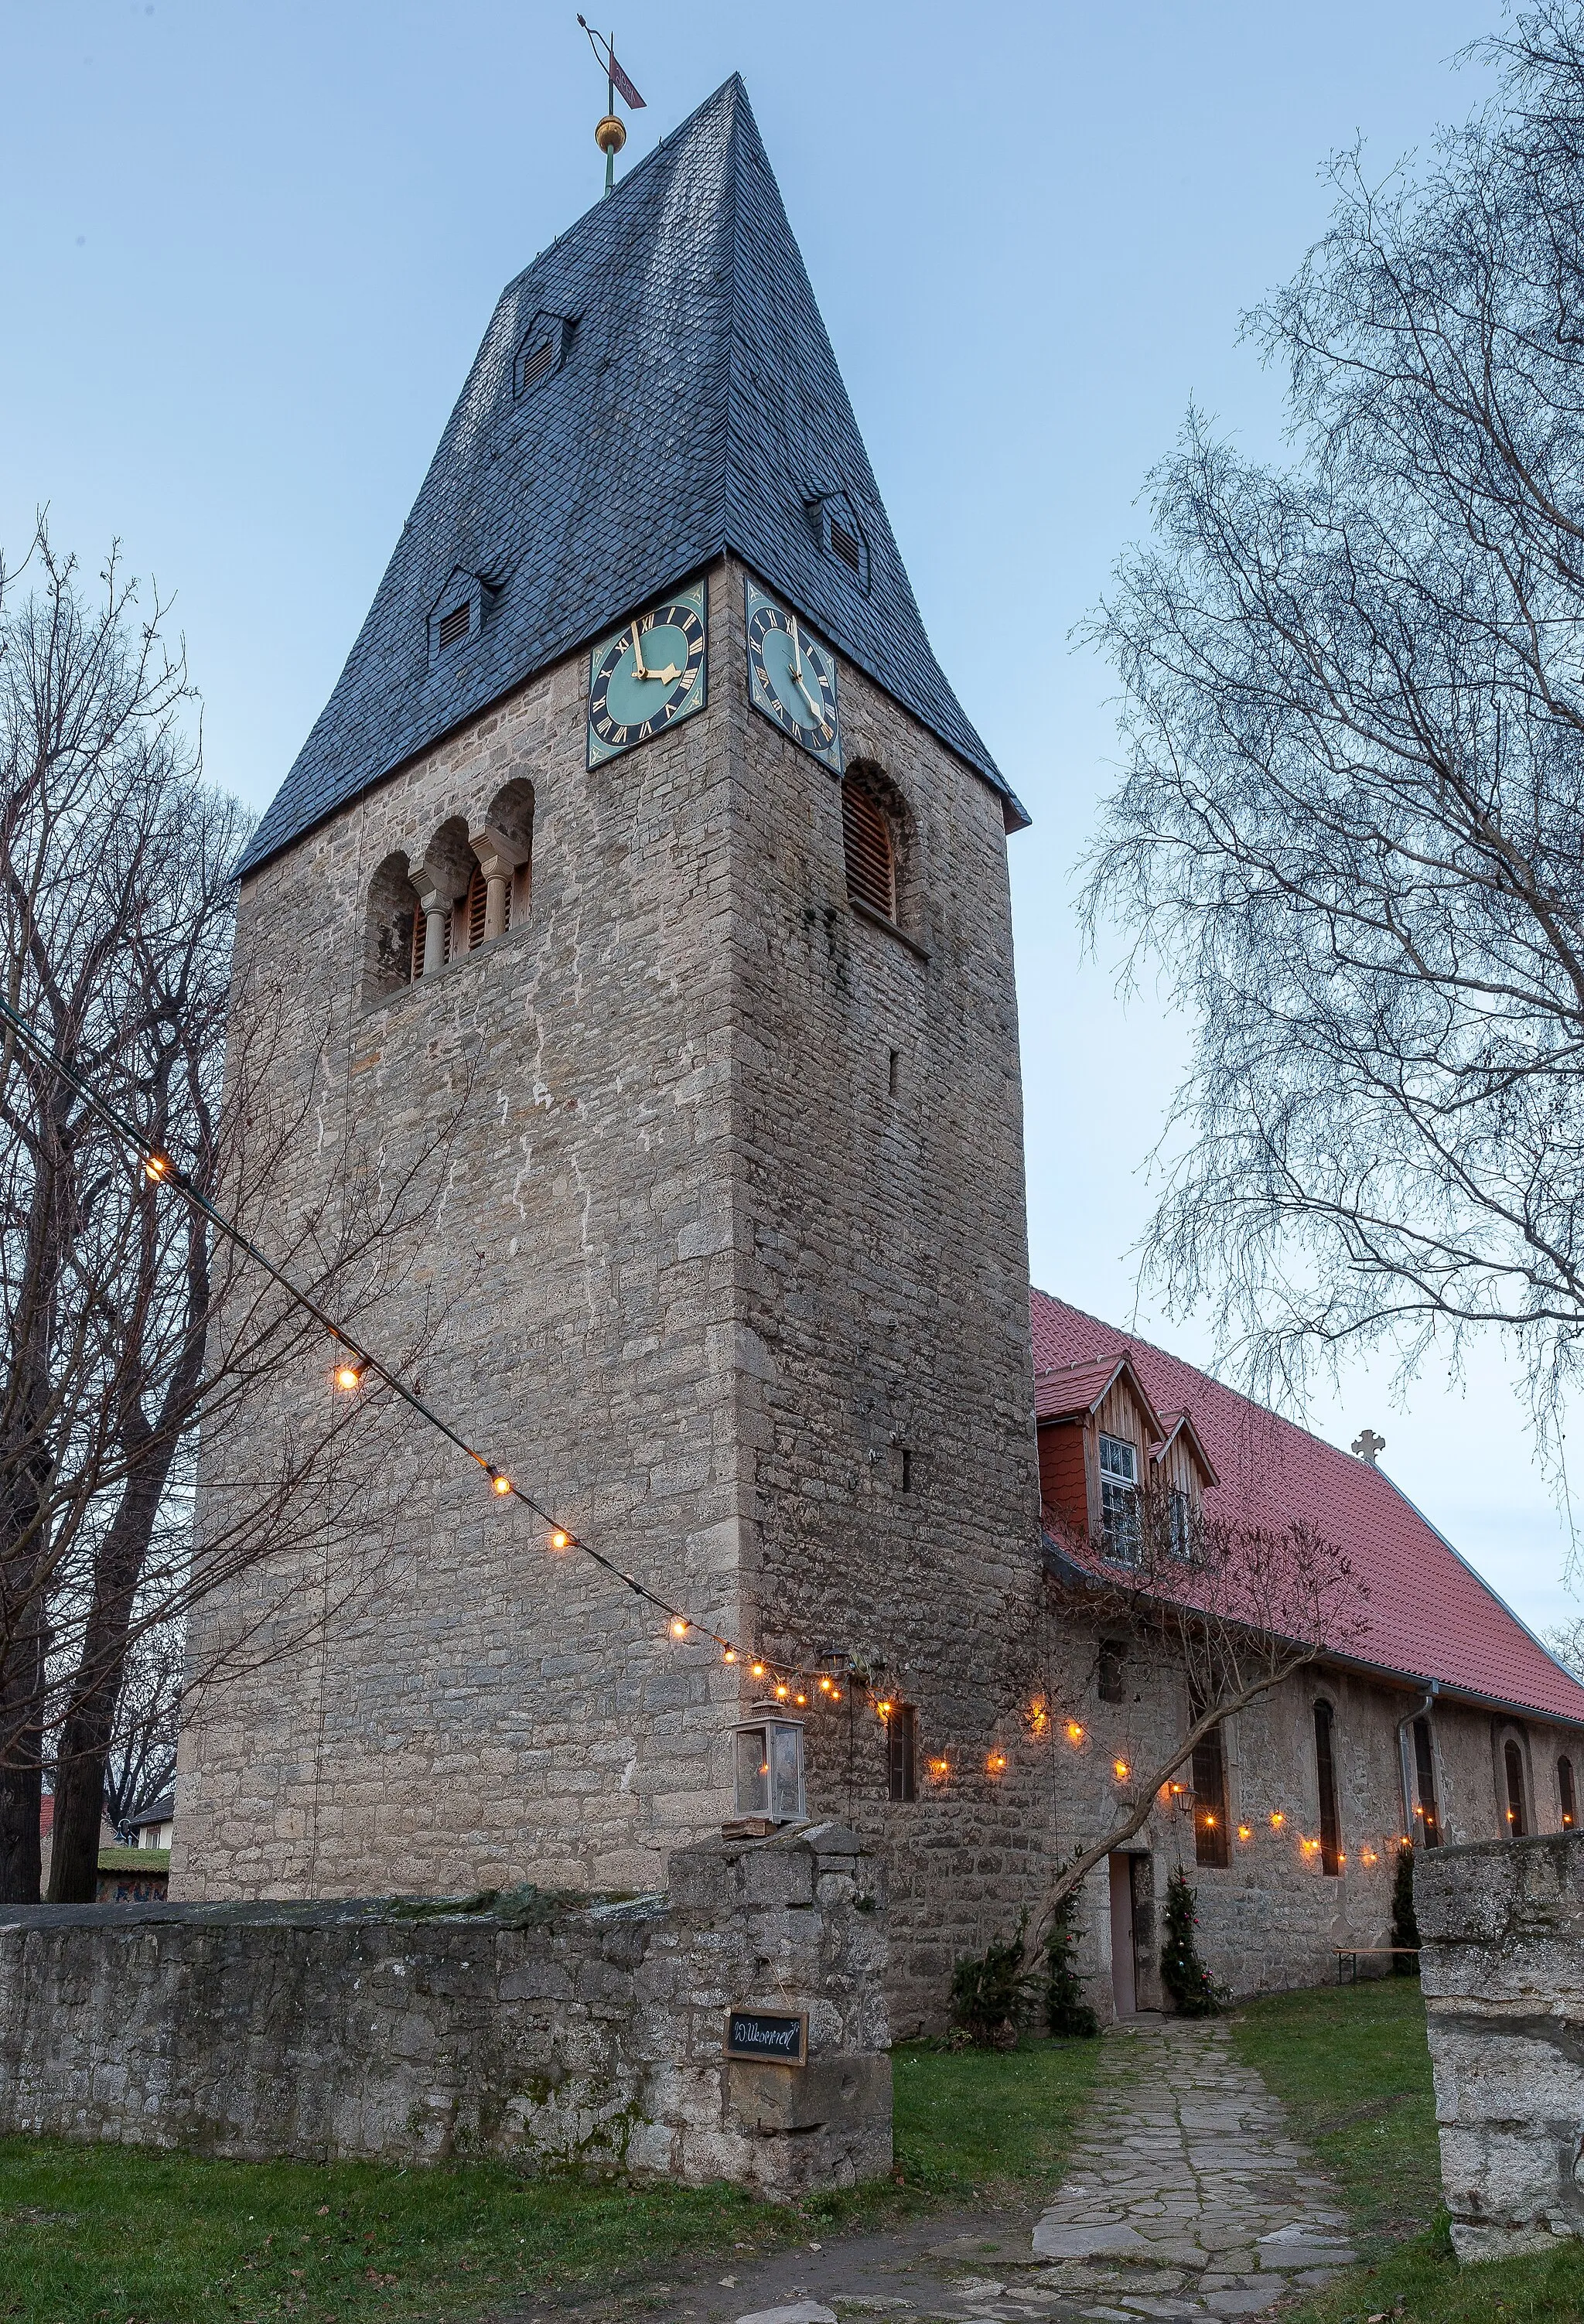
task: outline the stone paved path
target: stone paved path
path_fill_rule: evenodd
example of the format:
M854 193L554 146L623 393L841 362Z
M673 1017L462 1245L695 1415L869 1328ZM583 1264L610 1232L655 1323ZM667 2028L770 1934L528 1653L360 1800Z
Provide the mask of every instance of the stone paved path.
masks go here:
M992 2214L927 2220L888 2234L847 2238L715 2266L688 2287L630 2286L608 2312L602 2302L576 2311L671 2324L1145 2324L1145 2319L1242 2319L1267 2310L1295 2284L1313 2289L1354 2258L1339 2199L1315 2162L1289 2135L1281 2108L1257 2075L1235 2061L1226 2027L1215 2022L1141 2019L1107 2036L1101 2080L1060 2190L1031 2230ZM566 2314L534 2302L520 2313L520 2324Z
M1267 2309L1293 2283L1316 2288L1357 2256L1349 2245L1346 2213L1312 2156L1290 2136L1281 2109L1257 2074L1236 2061L1225 2026L1202 2021L1165 2020L1140 2024L1113 2052L1116 2062L1083 2126L1059 2193L1033 2230L1034 2255L1056 2264L1038 2272L1040 2291L1077 2301L1079 2314L1091 2318L1242 2317ZM1020 2301L1035 2279L1026 2276L1017 2287Z

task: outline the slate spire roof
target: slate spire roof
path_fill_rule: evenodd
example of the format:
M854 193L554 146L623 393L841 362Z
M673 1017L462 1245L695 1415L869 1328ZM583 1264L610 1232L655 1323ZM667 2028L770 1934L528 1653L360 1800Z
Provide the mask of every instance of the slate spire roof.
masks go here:
M1027 820L954 696L931 650L741 80L735 75L502 292L457 404L338 682L242 861L246 872L505 692L730 548L999 791L1011 828ZM822 541L817 503L843 493L863 537L867 588ZM474 576L481 617L465 645L434 652L440 596ZM543 337L554 321L559 364L525 387L519 355Z

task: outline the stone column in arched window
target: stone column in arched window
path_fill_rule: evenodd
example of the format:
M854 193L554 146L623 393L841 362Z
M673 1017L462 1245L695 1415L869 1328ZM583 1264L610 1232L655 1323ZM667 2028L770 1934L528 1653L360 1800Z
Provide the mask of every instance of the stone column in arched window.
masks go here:
M502 788L478 825L469 830L469 844L487 883L483 938L486 942L506 931L511 922L512 892L516 876L531 859L533 819L533 790L526 781L519 779Z
M470 841L487 885L483 937L486 942L505 932L510 923L510 899L514 874L520 864L528 860L528 847L491 825L470 835Z
M431 847L411 877L425 919L425 936L421 973L426 977L438 973L446 964L450 930L456 907L466 892L472 868L471 858L465 859L465 850L443 843L449 835L447 830Z

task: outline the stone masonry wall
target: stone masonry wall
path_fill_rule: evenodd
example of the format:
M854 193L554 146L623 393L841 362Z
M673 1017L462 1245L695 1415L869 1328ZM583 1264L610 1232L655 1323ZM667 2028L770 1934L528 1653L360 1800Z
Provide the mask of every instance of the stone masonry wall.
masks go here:
M1023 1678L1008 1649L1036 1618L1041 1588L1031 1399L1019 1084L1004 826L999 798L852 667L840 669L846 752L890 787L901 829L901 939L848 906L839 785L747 703L740 567L710 574L710 706L702 715L592 773L583 762L586 656L575 656L333 818L245 884L238 940L244 972L268 964L283 1077L310 1122L280 1222L370 1154L382 1183L396 1176L446 1108L464 1103L442 1206L403 1261L407 1306L383 1310L382 1343L425 1328L424 1389L572 1526L713 1624L803 1663L835 1649L882 1659L962 1778L927 1809L889 1800L884 1729L870 1711L811 1709L810 1812L852 1821L887 1860L898 1996L937 2022L953 1957L995 1932L1041 1886L1049 1821L1020 1765L992 1782L986 1763L1016 1723ZM653 1886L668 1852L732 1813L730 1724L755 1687L704 1645L680 1644L596 1568L547 1554L539 1530L439 1449L401 1478L387 1554L329 1527L321 1550L231 1589L195 1630L195 1669L235 1637L253 1669L203 1702L182 1748L171 1894L189 1899L366 1894L422 1885ZM475 825L507 781L534 787L531 897L504 936L371 1006L362 979L370 882L397 849L415 865L447 817ZM327 1393L318 1371L258 1403L258 1460L268 1465L297 1400Z
M1148 1859L1144 1883L1155 1905L1154 1928L1140 1936L1140 2004L1158 2005L1157 1961L1166 1881L1180 1865L1195 1890L1200 1950L1216 1978L1240 1995L1324 1983L1337 1977L1337 1949L1390 1943L1397 1844L1405 1827L1397 1723L1419 1709L1423 1696L1358 1671L1318 1664L1301 1671L1224 1725L1230 1862L1224 1868L1198 1864L1189 1800L1157 1810L1128 1848ZM1110 1704L1099 1697L1100 1631L1069 1609L1054 1618L1046 1667L1052 1674L1051 1716L1036 1737L1026 1729L1011 1748L1018 1760L1038 1769L1051 1848L1063 1855L1100 1831L1120 1789L1114 1762L1142 1769L1165 1757L1187 1718L1184 1681L1157 1661L1125 1663L1125 1701ZM1492 1841L1504 1828L1505 1799L1498 1800L1496 1745L1513 1733L1525 1754L1534 1812L1545 1829L1561 1830L1555 1758L1565 1750L1579 1757L1578 1732L1532 1720L1521 1726L1491 1712L1442 1700L1431 1708L1442 1828L1450 1842ZM1091 1879L1078 1925L1078 1966L1101 2016L1110 2015L1112 1983L1110 1901L1104 1866ZM1322 1869L1313 1712L1320 1699L1331 1704L1343 1863L1334 1877ZM1386 1961L1362 1960L1360 1974L1386 1973ZM1065 1733L1071 1717L1084 1729L1077 1745Z
M1554 1836L1447 1849L1425 1855L1415 1867L1415 1897L1441 2151L1443 2188L1459 2257L1475 2260L1554 2247L1558 2238L1584 2235L1584 1838Z
M240 2157L367 2158L413 2164L474 2153L698 2182L732 2179L777 2199L881 2175L890 2165L890 2080L882 1978L885 1947L872 1865L852 1835L828 1825L767 1841L684 1850L671 1859L669 1895L605 1904L524 1892L475 1908L382 1904L22 1909L0 1929L0 2132L169 2146ZM725 2010L744 2006L808 2012L809 2063L804 2070L730 2062L722 2056Z

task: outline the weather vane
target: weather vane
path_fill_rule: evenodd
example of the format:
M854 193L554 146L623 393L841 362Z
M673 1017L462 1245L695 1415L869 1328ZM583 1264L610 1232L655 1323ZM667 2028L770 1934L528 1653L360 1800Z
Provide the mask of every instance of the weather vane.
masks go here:
M609 38L597 34L579 12L577 21L586 33L594 55L607 78L607 112L595 127L595 143L605 155L606 169L605 191L608 196L613 189L614 158L625 144L628 131L614 108L618 92L631 109L644 109L645 101L618 61L613 46L613 32Z

